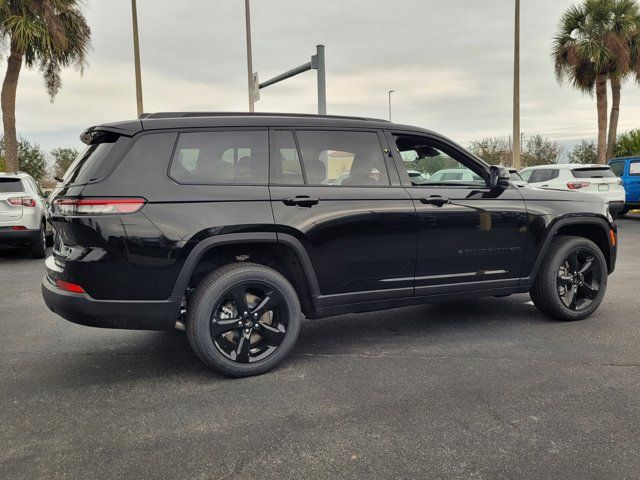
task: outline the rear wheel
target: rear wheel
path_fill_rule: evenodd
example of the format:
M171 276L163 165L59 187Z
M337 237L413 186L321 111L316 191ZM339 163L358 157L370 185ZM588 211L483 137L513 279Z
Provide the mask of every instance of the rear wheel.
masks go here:
M187 333L190 344L199 358L212 368L226 375L240 377L261 374L278 365L288 354L296 342L300 329L302 316L298 297L293 287L279 272L261 265L248 263L238 263L222 267L205 277L196 289L188 305Z
M619 211L617 216L620 217L624 216L630 211L630 207L626 207L626 206L621 210Z
M38 239L31 244L30 251L31 257L37 259L43 259L46 255L46 227L43 221L39 229Z
M530 293L532 299L536 307L542 312L558 320L571 321L584 319L596 311L604 297L606 291L608 270L604 256L598 247L590 240L580 237L560 236L553 241L542 264Z

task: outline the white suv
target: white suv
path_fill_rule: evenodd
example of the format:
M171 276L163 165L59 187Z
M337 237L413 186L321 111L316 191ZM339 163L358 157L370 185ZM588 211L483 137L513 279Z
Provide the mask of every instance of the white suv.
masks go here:
M584 164L553 164L529 167L520 171L520 176L533 187L567 190L580 190L581 192L592 193L599 195L609 202L610 211L615 215L624 208L625 196L625 191L622 185L622 181L617 177L608 165Z
M26 173L8 174L0 172L0 245L29 245L31 254L35 258L44 258L46 254L47 226L45 215L45 202L42 193L34 179Z

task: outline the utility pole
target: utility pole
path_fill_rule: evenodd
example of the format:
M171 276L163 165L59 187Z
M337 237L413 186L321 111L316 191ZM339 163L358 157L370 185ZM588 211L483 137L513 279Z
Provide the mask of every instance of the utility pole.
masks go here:
M250 18L250 0L245 0L245 9L246 31L247 56L248 84L248 92L249 108L249 112L254 112L254 99L253 92L254 88L253 84L254 80L253 78L252 55L251 33Z
M521 167L521 144L520 121L520 0L515 0L515 26L514 49L514 69L513 114L513 167L519 170Z
M393 120L392 119L391 100L391 94L395 92L394 90L389 90L388 93L388 105L389 117L389 121Z
M143 96L142 92L141 69L140 63L139 40L136 0L131 0L132 8L133 37L134 49L135 78L136 88L136 94L137 110L138 118L143 112Z

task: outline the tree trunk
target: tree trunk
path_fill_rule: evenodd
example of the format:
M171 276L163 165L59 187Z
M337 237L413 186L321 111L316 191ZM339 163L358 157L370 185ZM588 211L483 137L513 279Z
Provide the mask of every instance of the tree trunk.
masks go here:
M597 105L598 127L597 163L602 164L606 164L607 146L607 116L608 112L607 99L607 79L606 75L598 75L596 78L596 93Z
M614 157L614 152L617 139L617 132L620 109L621 89L621 82L619 78L611 78L612 100L612 107L610 116L607 152L607 160L608 160Z
M15 116L15 106L18 81L23 59L23 54L12 43L10 53L7 63L7 68L0 96L4 128L4 138L5 162L7 173L16 173L19 169L17 154L17 140Z

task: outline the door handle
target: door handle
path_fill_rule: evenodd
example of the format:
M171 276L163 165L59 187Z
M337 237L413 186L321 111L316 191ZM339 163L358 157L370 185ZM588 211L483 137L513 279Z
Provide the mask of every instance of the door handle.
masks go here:
M548 184L545 184L541 185L541 188L548 188L549 186Z
M450 199L447 197L442 196L438 195L432 195L432 196L418 199L422 202L420 203L433 205L437 207L441 207L446 204L450 204Z
M319 203L319 198L310 197L305 195L301 195L291 198L287 198L282 200L283 203L288 206L294 206L305 207L309 208Z

